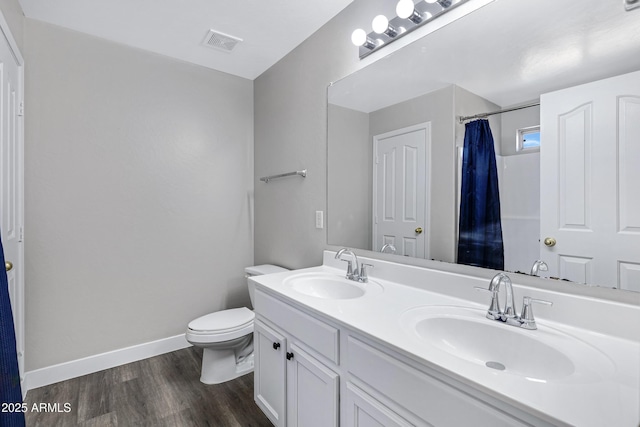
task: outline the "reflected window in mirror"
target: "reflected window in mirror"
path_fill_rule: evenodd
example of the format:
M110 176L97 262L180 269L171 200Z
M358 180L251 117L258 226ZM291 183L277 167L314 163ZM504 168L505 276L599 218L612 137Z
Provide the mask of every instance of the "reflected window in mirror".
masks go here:
M533 126L531 127L522 128L517 130L516 148L518 152L528 152L539 151L540 147L540 126Z

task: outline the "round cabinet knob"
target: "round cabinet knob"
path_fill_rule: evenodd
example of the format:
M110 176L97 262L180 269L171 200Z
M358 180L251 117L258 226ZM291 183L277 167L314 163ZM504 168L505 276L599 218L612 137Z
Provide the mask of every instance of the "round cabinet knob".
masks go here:
M415 233L420 234L423 232L423 228L422 227L418 227L415 229Z
M273 348L274 350L278 350L280 348L281 344L277 342L274 342L273 344Z
M6 272L7 272L11 270L12 270L13 266L13 264L11 262L7 261L5 262L5 266Z
M295 355L291 352L287 352L286 355L287 360L291 360L294 356Z
M547 247L551 247L555 246L557 242L556 241L553 237L548 237L544 239L544 243Z

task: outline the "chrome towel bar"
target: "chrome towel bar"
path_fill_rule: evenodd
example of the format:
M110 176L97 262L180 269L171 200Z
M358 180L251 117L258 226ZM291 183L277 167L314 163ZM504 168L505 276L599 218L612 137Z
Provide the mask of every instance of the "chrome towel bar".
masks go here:
M291 176L295 176L298 175L304 178L307 174L307 169L302 169L304 170L286 173L275 175L268 176L260 178L260 181L267 183L271 180L273 179Z

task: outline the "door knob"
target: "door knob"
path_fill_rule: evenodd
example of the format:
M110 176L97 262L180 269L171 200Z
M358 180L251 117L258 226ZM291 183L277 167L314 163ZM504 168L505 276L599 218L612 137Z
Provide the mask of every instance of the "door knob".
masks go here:
M544 244L548 247L552 247L556 245L556 240L552 237L548 237L544 239Z
M5 261L5 268L7 272L11 270L12 270L13 266L13 264L11 262L7 261Z
M422 227L418 227L415 229L415 233L420 234L423 232L423 231Z

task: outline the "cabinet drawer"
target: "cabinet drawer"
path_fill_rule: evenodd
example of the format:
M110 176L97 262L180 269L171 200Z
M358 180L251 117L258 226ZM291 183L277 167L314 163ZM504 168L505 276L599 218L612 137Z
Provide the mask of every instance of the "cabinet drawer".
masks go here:
M401 362L357 339L351 336L348 339L348 369L350 373L397 404L405 408L430 424L441 426L484 425L511 427L528 425L493 407L406 364Z
M415 426L390 409L385 406L351 383L349 381L346 385L346 395L344 411L346 411L346 427L361 427L368 426L391 427L415 427Z
M254 299L256 313L272 322L298 339L318 353L334 363L339 364L339 330L316 319L263 292L256 289Z

